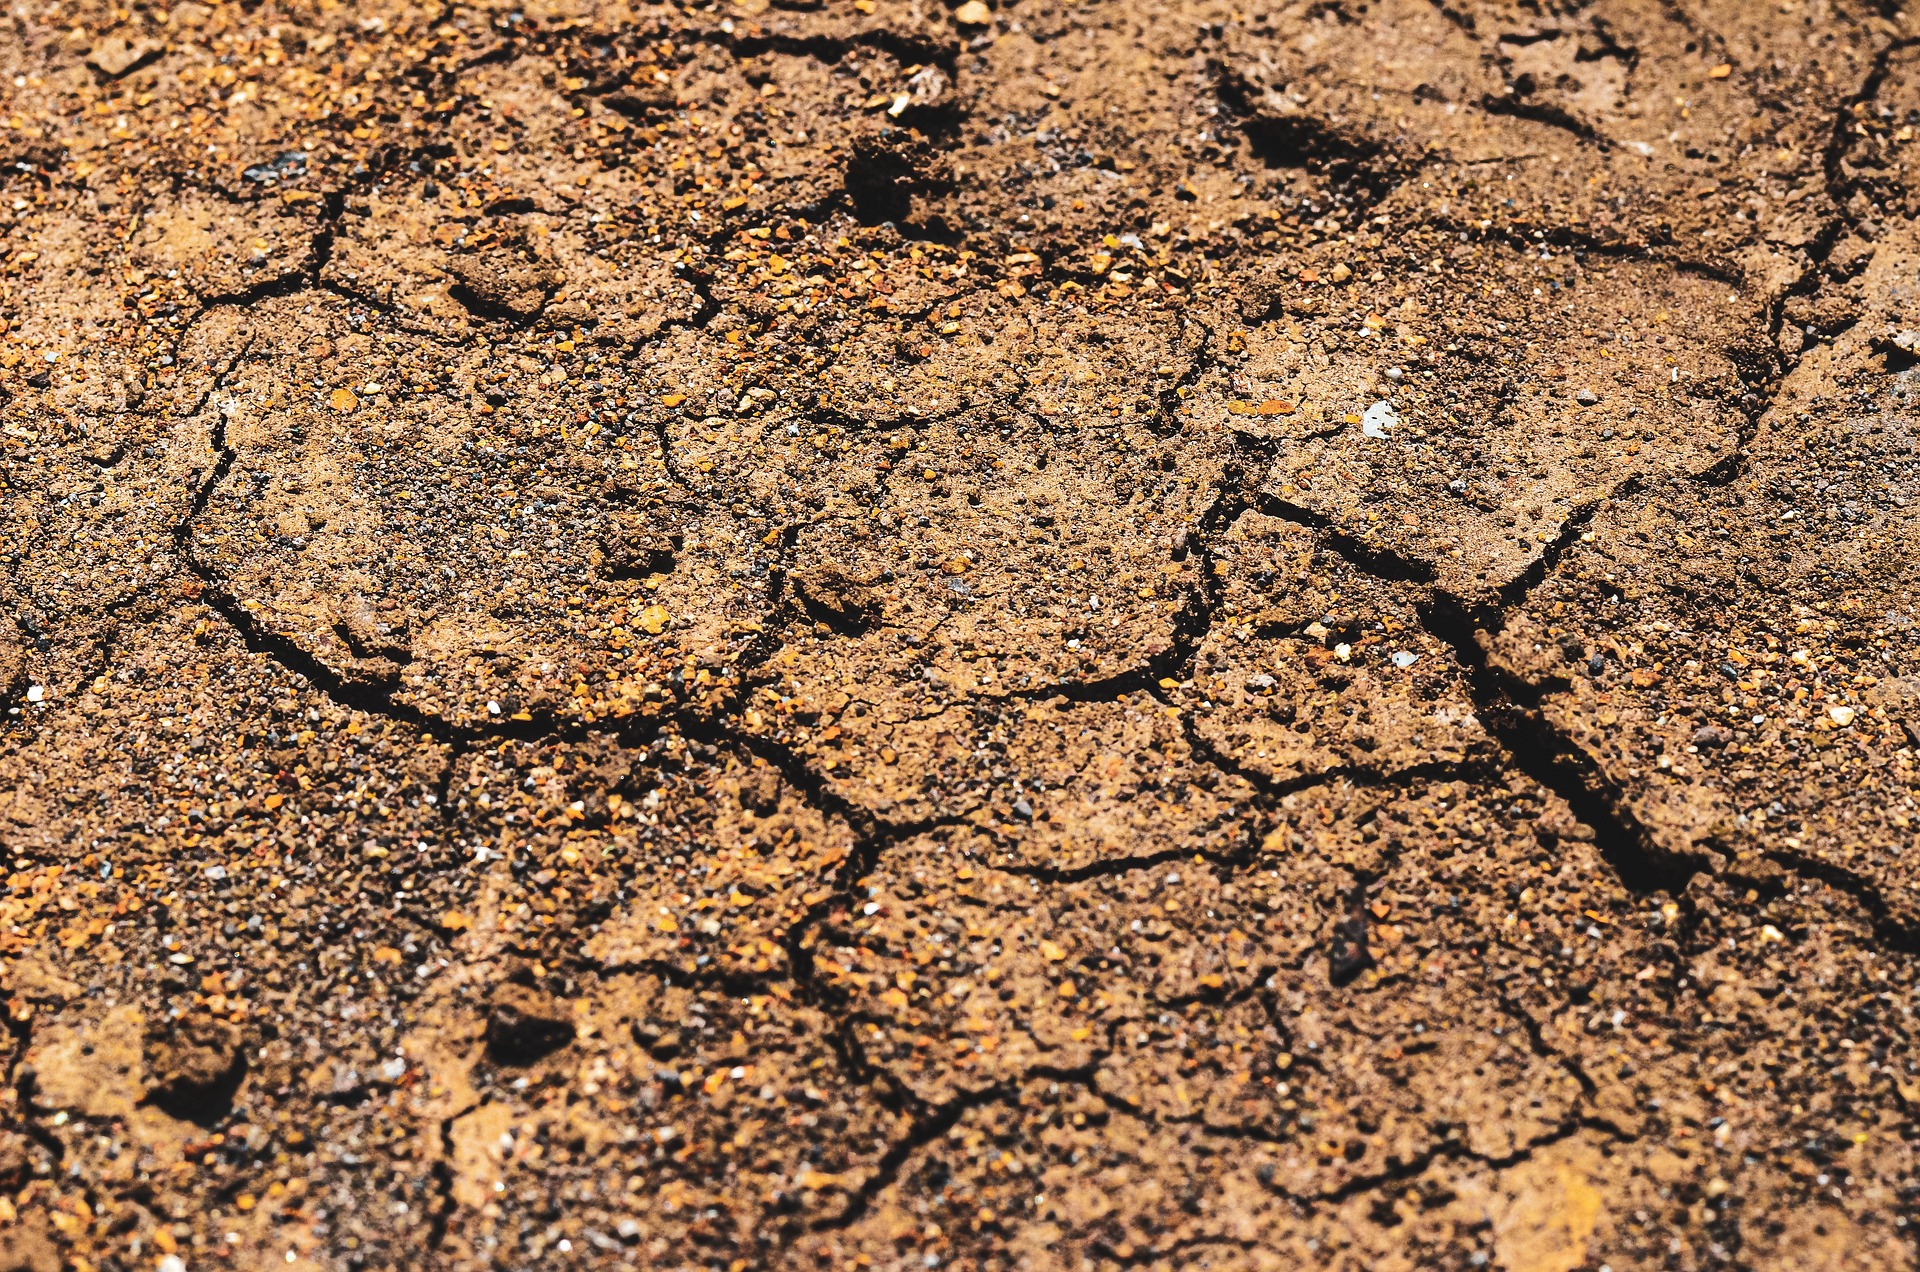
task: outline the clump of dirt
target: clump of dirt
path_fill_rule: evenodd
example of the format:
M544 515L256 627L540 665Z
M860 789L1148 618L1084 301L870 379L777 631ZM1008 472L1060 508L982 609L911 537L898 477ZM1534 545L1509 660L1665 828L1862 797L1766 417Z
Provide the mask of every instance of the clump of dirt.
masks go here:
M405 1268L1904 1267L1913 1263L1920 638L1916 576L1920 33L1887 6L1622 3L1555 10L1414 0L1229 8L1009 1L301 8L262 4L17 11L0 72L0 1002L14 1046L0 1091L0 1266Z

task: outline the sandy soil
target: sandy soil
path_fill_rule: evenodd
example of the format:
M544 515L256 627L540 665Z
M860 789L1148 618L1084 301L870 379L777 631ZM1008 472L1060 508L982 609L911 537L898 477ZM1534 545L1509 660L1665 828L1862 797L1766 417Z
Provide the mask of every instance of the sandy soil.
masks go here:
M1911 1267L1917 1172L1915 749L1919 747L1920 23L1872 4L1346 0L1267 5L779 0L724 4L18 3L0 21L0 1010L11 1040L0 1097L0 1272L237 1268L1645 1269Z

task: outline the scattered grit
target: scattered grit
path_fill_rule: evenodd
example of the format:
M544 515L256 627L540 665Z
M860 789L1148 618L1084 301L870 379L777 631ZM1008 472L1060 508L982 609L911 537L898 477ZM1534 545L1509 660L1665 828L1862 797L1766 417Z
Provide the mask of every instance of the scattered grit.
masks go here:
M423 4L17 2L0 37L0 1006L10 1038L0 1102L0 1270L247 1268L1910 1268L1920 1162L1915 833L1920 335L1920 24L1865 0L1278 3L853 0Z

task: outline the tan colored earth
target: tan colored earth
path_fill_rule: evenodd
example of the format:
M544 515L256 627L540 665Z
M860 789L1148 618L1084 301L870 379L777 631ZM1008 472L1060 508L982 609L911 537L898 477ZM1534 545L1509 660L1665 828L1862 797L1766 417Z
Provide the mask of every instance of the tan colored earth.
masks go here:
M1862 0L1320 0L1310 3L838 0L398 4L13 2L0 37L0 897L0 1272L244 1269L1722 1269L1912 1268L1920 1179L1920 808L1920 16Z

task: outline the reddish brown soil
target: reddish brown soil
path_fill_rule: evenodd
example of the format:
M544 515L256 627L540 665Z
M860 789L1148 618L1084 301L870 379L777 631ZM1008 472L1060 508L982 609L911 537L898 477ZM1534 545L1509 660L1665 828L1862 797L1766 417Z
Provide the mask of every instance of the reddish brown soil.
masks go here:
M22 4L0 38L0 991L12 1044L0 1089L0 1269L421 1268L954 1269L1909 1268L1920 1140L1916 992L1920 311L1920 26L1864 2L1349 0L1269 5L773 0L718 5Z

